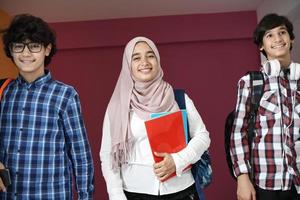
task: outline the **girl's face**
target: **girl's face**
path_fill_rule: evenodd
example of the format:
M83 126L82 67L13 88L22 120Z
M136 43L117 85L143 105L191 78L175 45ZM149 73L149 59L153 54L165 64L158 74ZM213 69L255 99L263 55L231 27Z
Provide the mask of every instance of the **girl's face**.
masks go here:
M146 42L138 42L135 46L134 50L133 51L131 63L131 70L132 74L136 81L143 82L147 82L153 80L157 75L159 71L159 68L156 56L153 51L150 47Z
M290 36L285 26L279 26L274 28L267 31L266 32L263 38L263 44L260 50L264 50L266 53L268 60L276 59L281 60L290 59L290 48L293 41L290 38Z

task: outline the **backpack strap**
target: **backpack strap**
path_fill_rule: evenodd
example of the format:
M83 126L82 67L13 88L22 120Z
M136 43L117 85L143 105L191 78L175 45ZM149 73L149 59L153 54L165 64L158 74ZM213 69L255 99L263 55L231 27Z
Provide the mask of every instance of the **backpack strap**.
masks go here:
M254 106L252 110L256 112L259 106L259 103L263 93L264 89L264 80L263 73L259 71L251 71L253 72L249 72L250 76L250 87L252 88L251 93L252 91L251 98L251 105L255 105Z
M174 93L175 99L180 109L186 109L185 98L184 93L185 95L185 90L183 89L174 89Z
M9 78L5 79L1 79L0 82L0 100L1 102L3 92L6 87L9 83L10 82L13 80Z
M183 89L174 89L174 93L175 99L180 109L186 109L185 96L185 90ZM204 200L205 200L205 196L203 191L201 187L197 185L198 184L197 181L195 183L196 185L196 189L199 199ZM187 122L187 128L189 134L189 126ZM190 141L190 137L188 133L188 141ZM192 174L193 172L193 166L192 168Z
M185 94L185 90L183 89L174 89L174 93L175 99L178 105L179 109L183 110L186 109ZM189 126L187 122L187 130L189 134ZM190 137L188 133L188 142L190 139Z
M248 131L248 139L249 149L250 159L251 169L250 176L251 180L254 180L253 158L252 151L252 144L255 133L254 134L255 127L256 115L260 104L259 103L264 91L264 80L263 73L260 71L251 71L250 73L249 71L250 79L250 84L251 92L250 90L251 99L251 103L249 115L249 119L248 124L249 122Z
M251 139L253 138L254 134L254 125L256 117L257 112L259 105L260 100L263 94L264 88L264 80L262 72L258 71L251 71L253 72L249 72L250 78L250 85L251 91L250 90L251 99L251 103L249 115L249 125L248 132L249 133Z

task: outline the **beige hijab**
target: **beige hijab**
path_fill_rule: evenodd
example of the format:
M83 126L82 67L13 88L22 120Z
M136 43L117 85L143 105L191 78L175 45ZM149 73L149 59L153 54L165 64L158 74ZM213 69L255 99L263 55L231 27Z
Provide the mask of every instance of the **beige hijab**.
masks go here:
M122 68L116 85L108 106L108 114L110 122L111 139L112 147L111 153L112 163L112 168L117 169L121 164L126 162L130 154L132 141L132 135L130 127L129 117L130 109L133 109L139 117L145 120L149 119L150 113L154 113L168 111L172 112L179 110L179 109L175 100L172 86L163 80L163 72L160 65L160 57L156 46L150 39L143 37L137 37L129 41L125 48L123 56ZM153 80L146 82L139 82L135 80L131 72L131 63L132 55L135 45L139 42L146 42L153 51L157 59L159 69L157 75Z

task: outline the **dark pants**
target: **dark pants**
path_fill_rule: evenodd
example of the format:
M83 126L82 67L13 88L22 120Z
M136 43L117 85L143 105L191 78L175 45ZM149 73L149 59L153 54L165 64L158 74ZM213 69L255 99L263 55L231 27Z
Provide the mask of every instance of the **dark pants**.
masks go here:
M256 188L256 199L259 200L300 200L300 194L297 194L297 192L294 186L293 186L291 190L284 191L280 190L265 190L260 188Z
M158 195L160 196L155 195L151 195L145 194L135 193L124 191L126 196L128 200L199 200L197 195L196 190L194 185L192 185L192 186L182 191L176 193L165 195Z

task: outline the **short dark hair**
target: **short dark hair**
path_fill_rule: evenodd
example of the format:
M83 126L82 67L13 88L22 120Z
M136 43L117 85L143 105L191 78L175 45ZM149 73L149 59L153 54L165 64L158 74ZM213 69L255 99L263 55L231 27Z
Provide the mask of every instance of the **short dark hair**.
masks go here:
M12 21L8 28L3 32L3 36L4 50L7 56L13 60L10 49L10 45L14 42L24 42L25 40L29 40L33 42L37 42L42 43L45 48L50 44L52 45L51 51L49 55L45 57L45 67L51 62L51 59L57 50L56 45L56 37L55 33L45 21L38 17L28 14L21 14L15 16Z
M272 13L264 16L256 27L256 28L253 34L253 39L255 44L260 48L263 44L263 38L265 34L265 32L276 27L284 25L287 29L288 32L291 39L292 40L294 40L295 36L293 32L293 25L287 17L278 15L274 13ZM263 49L262 51L263 55L267 57L266 53ZM291 47L290 51L292 49L292 45Z

